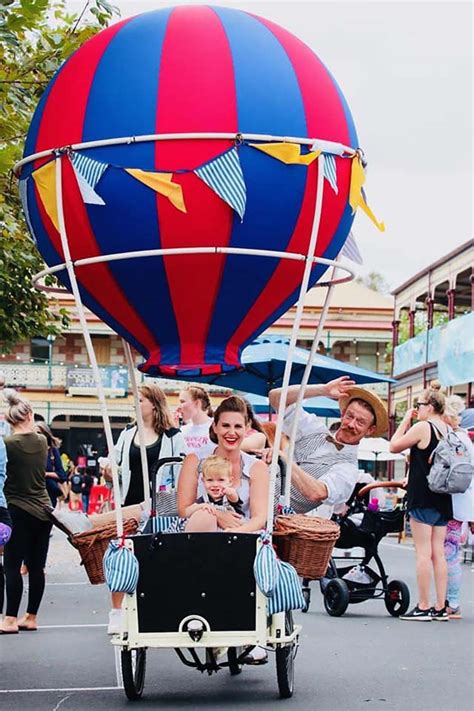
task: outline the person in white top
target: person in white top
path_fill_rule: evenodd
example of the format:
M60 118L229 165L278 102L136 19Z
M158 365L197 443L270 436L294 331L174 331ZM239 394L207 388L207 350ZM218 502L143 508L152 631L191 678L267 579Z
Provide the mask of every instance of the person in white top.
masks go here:
M461 558L461 551L464 523L466 519L472 532L474 528L474 513L473 509L474 489L474 480L465 493L452 495L453 507L453 518L448 521L444 546L444 552L448 569L448 583L446 596L448 602L447 611L449 619L461 619L460 596L460 591L462 579ZM444 417L445 422L452 427L455 432L468 449L470 453L472 463L474 463L474 447L466 430L460 427L461 415L465 408L464 402L460 396L452 395L446 398ZM461 501L463 506L457 506Z
M179 393L179 405L177 409L177 414L180 415L186 424L180 427L185 440L188 452L194 452L209 443L209 429L212 423L212 415L213 413L208 393L202 388L198 386L188 386Z
M185 458L178 483L178 514L184 517L188 507L195 503L204 490L198 487L202 460L213 454L229 459L232 465L232 486L238 492L242 505L243 516L234 511L218 511L216 515L219 528L236 532L253 532L264 528L267 517L268 489L269 481L267 465L253 456L242 451L242 445L248 426L246 403L239 397L233 396L224 399L215 411L211 432L211 442ZM208 527L205 521L199 524L202 530L214 530L216 521L211 515Z
M341 419L339 429L332 435L326 425L314 415L302 411L299 417L294 452L295 460L291 474L291 506L298 513L306 513L322 503L333 505L344 504L350 497L360 474L357 461L358 444L363 437L380 436L388 429L388 417L384 403L375 393L355 386L353 381L346 375L324 384L306 386L304 397L308 398L322 395L339 400ZM288 436L291 432L300 386L296 385L288 388L283 431ZM281 389L273 389L269 395L270 403L274 409L278 409ZM270 450L266 455L267 462L271 454Z

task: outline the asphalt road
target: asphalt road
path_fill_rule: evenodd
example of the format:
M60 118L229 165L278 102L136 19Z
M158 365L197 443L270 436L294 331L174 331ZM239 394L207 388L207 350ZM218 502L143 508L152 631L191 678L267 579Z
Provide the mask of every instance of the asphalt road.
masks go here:
M296 664L296 684L293 699L279 700L274 659L263 667L245 667L241 675L232 678L225 669L210 677L183 666L172 651L149 650L144 697L138 704L138 708L183 709L189 708L208 709L274 709L276 704L293 710L398 711L470 711L474 706L474 591L472 566L463 564L463 620L444 623L403 622L389 616L382 601L373 600L350 607L342 618L331 618L324 612L318 586L314 582L310 612L296 616L303 627ZM53 538L47 570L47 587L40 615L41 628L38 632L0 638L0 709L6 711L23 709L77 711L126 708L130 706L123 692L116 653L105 632L108 604L105 586L91 586L78 564L77 554L57 530ZM381 545L382 558L391 578L404 579L414 593L414 555L410 544L399 545L392 538Z

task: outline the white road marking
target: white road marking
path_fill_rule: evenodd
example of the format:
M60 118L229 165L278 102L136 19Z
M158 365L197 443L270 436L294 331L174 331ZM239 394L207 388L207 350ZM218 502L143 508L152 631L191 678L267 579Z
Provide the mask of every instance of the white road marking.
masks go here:
M98 691L103 691L122 690L122 687L110 686L112 687L89 687L67 688L29 689L1 690L0 689L0 694L26 693L71 692Z
M100 623L94 624L75 624L53 625L41 625L39 629L43 630L44 629L59 629L82 628L100 628L107 627L107 623Z

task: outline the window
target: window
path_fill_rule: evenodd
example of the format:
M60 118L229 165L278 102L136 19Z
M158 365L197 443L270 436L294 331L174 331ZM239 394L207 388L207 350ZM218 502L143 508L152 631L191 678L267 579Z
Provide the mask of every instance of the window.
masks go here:
M36 337L31 339L30 347L30 351L31 359L34 363L48 363L50 354L50 346L49 342L46 338L40 337Z

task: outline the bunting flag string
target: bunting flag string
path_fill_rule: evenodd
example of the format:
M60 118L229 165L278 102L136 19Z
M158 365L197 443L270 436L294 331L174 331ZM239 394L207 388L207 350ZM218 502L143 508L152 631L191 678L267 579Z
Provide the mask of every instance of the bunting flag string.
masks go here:
M173 173L164 173L145 171L138 169L125 169L130 175L158 193L168 198L173 205L179 210L185 213L187 212L184 201L182 187L178 184L172 182Z
M360 252L352 231L351 231L348 236L345 242L341 251L341 255L352 261L357 264L362 265L363 263L363 259Z
M71 155L71 160L79 187L84 203L90 204L105 205L104 201L95 191L95 187L108 167L108 164L100 162L78 153L73 152Z
M281 143L275 143L259 144L253 143L247 144L251 147L257 149L286 164L292 164L309 165L321 154L322 150L312 151L305 154L301 154L301 148L300 144L280 142Z
M246 188L238 154L237 149L233 148L215 159L195 170L194 173L234 210L238 213L242 222L245 213L246 203Z
M325 157L324 164L324 177L329 183L336 195L338 194L337 176L336 165L336 160L334 155L325 153L324 156Z
M352 161L352 166L350 187L349 202L354 213L359 206L362 209L380 231L385 232L385 226L383 222L378 221L376 217L369 206L368 206L363 186L365 182L365 174L359 154L356 154Z
M57 231L59 232L59 223L56 196L56 160L54 159L35 170L32 174L33 179L38 190L42 203L47 214Z
M20 198L25 216L26 222L30 233L33 240L36 242L36 238L32 227L31 220L29 212L28 203L28 186L29 176L28 178L19 180L19 188Z

